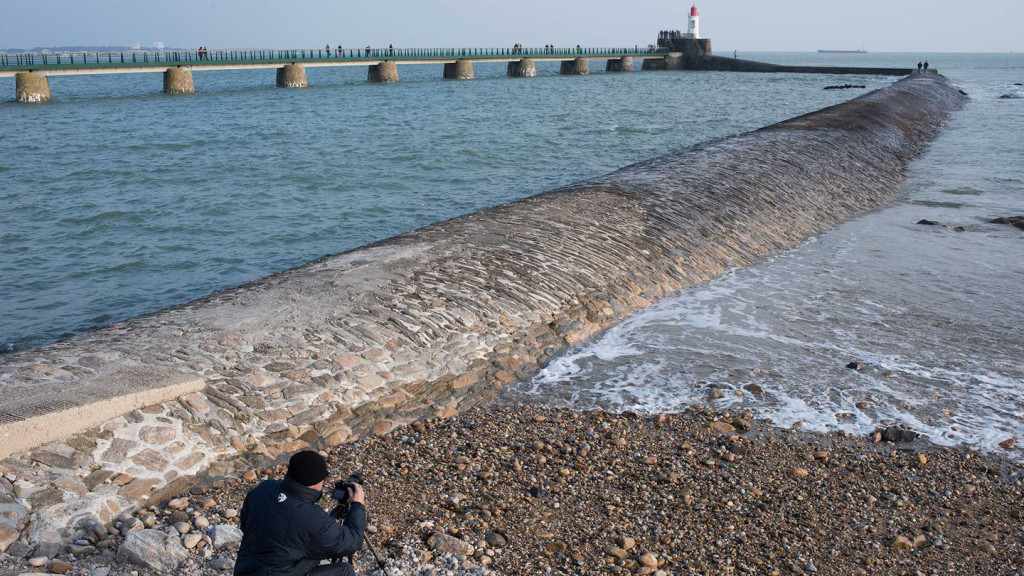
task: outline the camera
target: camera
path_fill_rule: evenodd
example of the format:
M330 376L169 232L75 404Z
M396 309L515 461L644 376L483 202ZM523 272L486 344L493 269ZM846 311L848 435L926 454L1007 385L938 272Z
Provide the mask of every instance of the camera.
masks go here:
M349 496L347 489L353 484L358 484L362 485L364 483L364 479L363 475L357 472L352 474L347 478L336 483L331 494L331 498L338 501L339 505L343 505L348 504Z

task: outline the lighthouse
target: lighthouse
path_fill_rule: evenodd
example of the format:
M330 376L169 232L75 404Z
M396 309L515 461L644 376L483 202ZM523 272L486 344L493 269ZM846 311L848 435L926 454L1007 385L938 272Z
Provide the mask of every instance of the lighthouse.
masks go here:
M688 20L687 37L694 38L700 38L699 31L699 15L696 6L692 4Z

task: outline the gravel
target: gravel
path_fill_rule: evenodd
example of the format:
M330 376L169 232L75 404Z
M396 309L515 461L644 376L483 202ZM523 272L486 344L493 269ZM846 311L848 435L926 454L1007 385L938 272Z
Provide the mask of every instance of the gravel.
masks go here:
M891 442L774 428L748 414L721 413L699 408L677 414L648 416L519 407L483 407L446 420L431 420L334 448L326 452L334 481L357 471L365 474L372 544L387 559L392 576L478 576L511 574L636 575L731 574L957 574L1024 575L1024 468L996 455L984 455L964 449L940 449L919 440ZM193 529L180 537L193 545L177 574L225 574L233 564L237 542L215 551L209 538L196 542L197 522L221 529L237 524L236 512L246 492L265 478L282 476L285 468L276 465L199 489L173 503ZM145 573L140 567L115 563L113 556L122 537L113 525L93 554L72 560L70 574L83 576L109 565L113 574ZM172 510L152 506L133 516L171 535ZM24 561L0 556L0 575L30 572ZM355 557L359 574L371 574L374 562L366 548ZM125 516L121 526L135 524Z

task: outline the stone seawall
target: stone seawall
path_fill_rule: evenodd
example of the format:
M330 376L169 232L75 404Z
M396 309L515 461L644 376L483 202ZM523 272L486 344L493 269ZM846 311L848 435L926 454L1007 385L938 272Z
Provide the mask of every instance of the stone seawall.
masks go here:
M506 384L529 377L554 355L677 290L712 279L731 267L743 266L861 212L892 201L906 167L964 98L940 75L914 75L887 88L822 111L636 164L599 178L440 223L194 301L38 349L0 357L0 447L12 445L17 427L30 417L37 424L52 414L52 423L0 463L0 552L13 541L60 542L60 533L90 517L110 521L127 508L164 499L208 478L234 475L307 446L334 445L367 434L386 434L394 427L428 415L447 416L494 398ZM139 389L170 395L142 408L125 402L121 412L91 422L85 409L75 419L58 415L98 402L108 407Z
M915 69L907 68L855 67L839 66L798 66L778 65L741 59L704 55L687 60L685 69L711 71L774 73L842 74L896 76L905 76L914 73Z

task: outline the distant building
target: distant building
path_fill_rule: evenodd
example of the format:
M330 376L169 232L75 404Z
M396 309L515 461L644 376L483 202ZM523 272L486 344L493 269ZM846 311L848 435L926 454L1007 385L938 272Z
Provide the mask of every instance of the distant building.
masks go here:
M165 44L161 41L157 41L153 43L153 48L157 49L158 50L162 50L165 48Z
M132 43L130 47L132 51L136 50L140 50L141 48L141 44L139 43Z
M686 37L693 38L700 38L699 29L699 15L695 4L691 6L688 22Z

